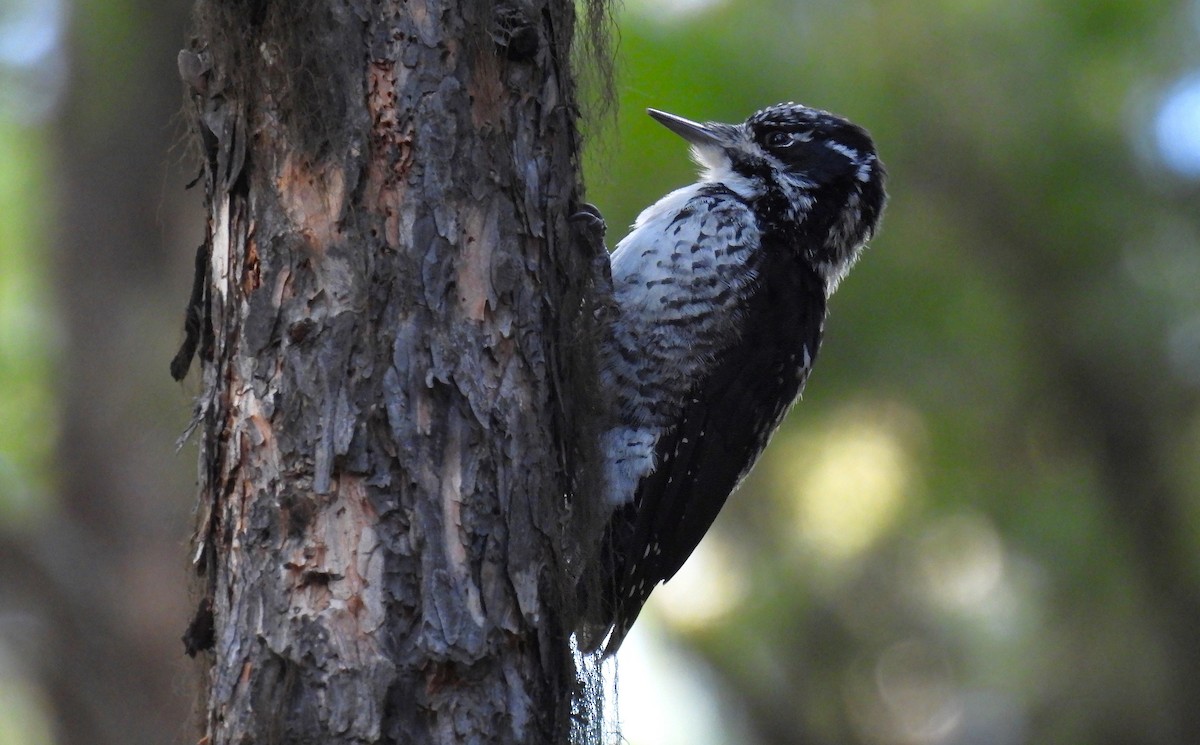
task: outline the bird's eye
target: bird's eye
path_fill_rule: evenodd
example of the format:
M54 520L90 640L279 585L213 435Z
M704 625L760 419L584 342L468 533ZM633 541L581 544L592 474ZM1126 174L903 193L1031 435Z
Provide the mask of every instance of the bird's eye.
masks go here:
M768 147L776 147L780 148L789 146L795 141L792 134L784 131L776 131L769 133L766 137L765 142Z

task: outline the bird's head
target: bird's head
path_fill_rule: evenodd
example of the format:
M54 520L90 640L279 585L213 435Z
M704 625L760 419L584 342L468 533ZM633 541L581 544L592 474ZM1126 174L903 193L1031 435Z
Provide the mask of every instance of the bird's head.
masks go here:
M746 200L754 209L764 230L776 232L803 255L825 280L828 292L832 292L857 259L865 242L873 236L885 203L885 170L878 157L872 139L864 129L835 114L787 102L762 109L740 124L699 123L650 108L650 115L692 145L693 156L703 168L703 180L722 183Z

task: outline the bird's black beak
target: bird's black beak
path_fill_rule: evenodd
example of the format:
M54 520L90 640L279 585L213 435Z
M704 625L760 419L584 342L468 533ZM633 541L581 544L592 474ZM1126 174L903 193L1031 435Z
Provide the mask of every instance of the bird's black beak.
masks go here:
M694 146L710 146L721 147L728 144L718 131L712 126L695 122L675 115L648 107L647 113L658 122Z

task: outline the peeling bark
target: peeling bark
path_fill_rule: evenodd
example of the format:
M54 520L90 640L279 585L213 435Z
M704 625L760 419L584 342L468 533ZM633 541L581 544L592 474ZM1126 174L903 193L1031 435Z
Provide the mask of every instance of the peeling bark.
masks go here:
M549 742L564 739L575 677L567 642L572 536L569 465L587 458L573 438L581 407L565 403L586 373L586 355L557 349L569 323L588 325L580 282L596 258L571 248L567 221L579 192L574 91L566 61L574 21L571 3L504 5L502 35L489 2L209 2L198 4L199 42L181 57L204 150L209 215L199 404L201 489L194 557L203 582L201 610L186 641L202 654L208 680L203 727L210 743ZM498 45L519 38L519 55Z

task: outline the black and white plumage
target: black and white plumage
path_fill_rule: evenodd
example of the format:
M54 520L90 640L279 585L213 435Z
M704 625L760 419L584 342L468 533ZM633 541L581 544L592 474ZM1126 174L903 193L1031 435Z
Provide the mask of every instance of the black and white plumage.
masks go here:
M672 577L691 554L740 480L748 473L805 383L821 344L827 300L873 234L885 203L884 171L869 135L860 127L829 113L790 103L765 108L740 125L697 123L651 109L650 115L689 142L703 171L699 182L672 192L644 211L610 258L617 316L605 352L602 384L615 409L615 423L601 442L606 461L606 491L612 507L600 559L600 627L583 636L583 646L615 653L654 587Z

